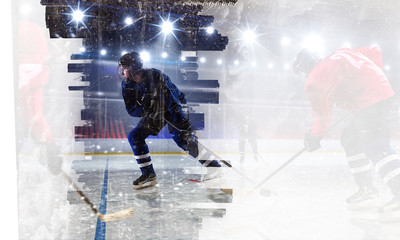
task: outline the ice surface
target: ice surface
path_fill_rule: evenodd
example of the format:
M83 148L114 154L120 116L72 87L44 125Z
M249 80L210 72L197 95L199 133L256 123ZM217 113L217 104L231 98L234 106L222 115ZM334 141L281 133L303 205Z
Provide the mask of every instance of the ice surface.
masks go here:
M82 39L49 39L44 19L44 7L37 2L21 0L14 3L14 27L28 22L35 25L41 30L34 36L21 37L15 29L16 75L18 79L16 94L20 99L17 106L18 188L19 227L20 239L94 239L97 231L97 218L61 177L52 175L43 164L39 143L50 139L58 145L65 159L63 167L96 206L100 207L106 161L110 162L107 201L107 212L111 213L132 207L136 213L130 218L105 224L105 239L322 239L327 240L398 239L400 235L399 224L383 224L378 222L375 210L357 212L346 210L344 199L357 191L338 140L342 127L338 126L323 143L323 151L312 154L304 154L263 186L272 196L266 197L260 189L250 194L253 187L303 146L302 137L312 124L312 114L304 88L304 83L292 71L292 63L307 36L315 34L322 38L324 45L320 52L322 57L346 44L356 47L378 44L383 51L386 66L384 69L397 91L398 70L395 66L399 53L398 36L400 3L396 0L303 0L299 1L281 0L239 0L235 6L205 6L203 13L215 16L213 27L231 40L224 52L200 52L198 56L213 60L199 65L200 79L219 79L220 105L200 105L194 110L206 113L205 130L198 132L199 138L214 151L231 162L240 173L227 169L228 186L233 188L233 196L188 179L199 180L204 171L190 156L163 154L164 150L176 151L176 145L171 140L149 141L150 149L158 153L153 160L160 182L155 188L133 191L131 183L140 174L126 141L106 141L93 144L102 154L84 156L83 143L74 141L74 126L81 125L80 112L84 105L81 91L68 91L68 85L79 85L80 74L67 73L70 54L79 52ZM256 42L251 46L244 44L242 33L249 29L256 31ZM389 189L376 177L383 203L390 198ZM41 90L42 104L34 104L37 96L31 93ZM26 61L25 54L32 53L42 58ZM39 82L26 91L30 81L35 78ZM334 119L344 114L341 110L334 110ZM103 150L101 146L111 146L111 151ZM393 146L398 151L399 142L393 142ZM241 173L251 179L254 183L245 179ZM218 58L223 65L215 64Z

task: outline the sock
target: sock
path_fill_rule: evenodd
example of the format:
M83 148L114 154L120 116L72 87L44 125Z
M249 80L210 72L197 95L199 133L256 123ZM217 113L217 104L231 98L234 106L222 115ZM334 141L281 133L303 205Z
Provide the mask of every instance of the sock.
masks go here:
M365 154L361 153L362 154L351 155L353 156L347 156L347 159L353 178L358 186L373 187L371 170L372 165L368 158L367 158Z

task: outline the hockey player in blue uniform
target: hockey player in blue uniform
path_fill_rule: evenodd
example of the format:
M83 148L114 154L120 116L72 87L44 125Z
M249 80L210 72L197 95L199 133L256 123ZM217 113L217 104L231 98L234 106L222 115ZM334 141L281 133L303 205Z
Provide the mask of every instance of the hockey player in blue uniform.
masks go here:
M141 117L140 121L134 129L128 134L128 140L131 146L142 175L133 182L134 189L139 189L145 187L154 186L157 182L148 147L145 140L149 135L157 135L163 127L167 124L174 141L183 149L208 169L207 173L203 180L210 179L217 176L218 168L221 167L219 163L213 159L212 154L206 151L199 151L199 146L192 133L192 127L186 114L184 109L187 109L185 95L173 84L168 76L162 72L156 69L144 69L142 60L139 54L135 52L131 52L122 56L119 60L120 71L124 78L121 84L122 88L122 94L127 112L133 117Z

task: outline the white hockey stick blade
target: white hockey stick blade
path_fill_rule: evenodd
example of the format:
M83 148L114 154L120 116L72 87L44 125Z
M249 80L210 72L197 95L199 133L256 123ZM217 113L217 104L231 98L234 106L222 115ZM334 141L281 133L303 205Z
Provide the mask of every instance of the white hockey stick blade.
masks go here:
M132 216L134 212L133 209L130 208L117 212L109 214L97 214L97 215L103 222L107 222L119 220L131 217Z

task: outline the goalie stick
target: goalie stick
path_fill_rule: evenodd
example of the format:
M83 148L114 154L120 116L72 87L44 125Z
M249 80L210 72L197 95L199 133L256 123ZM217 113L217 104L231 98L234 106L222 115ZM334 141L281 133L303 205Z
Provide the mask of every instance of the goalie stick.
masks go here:
M83 201L87 204L92 212L99 218L104 222L108 222L122 219L131 217L133 214L133 209L129 208L124 210L109 214L102 214L95 208L93 204L83 192L75 183L68 174L67 175L64 171L60 172L74 190L75 192L80 198Z

